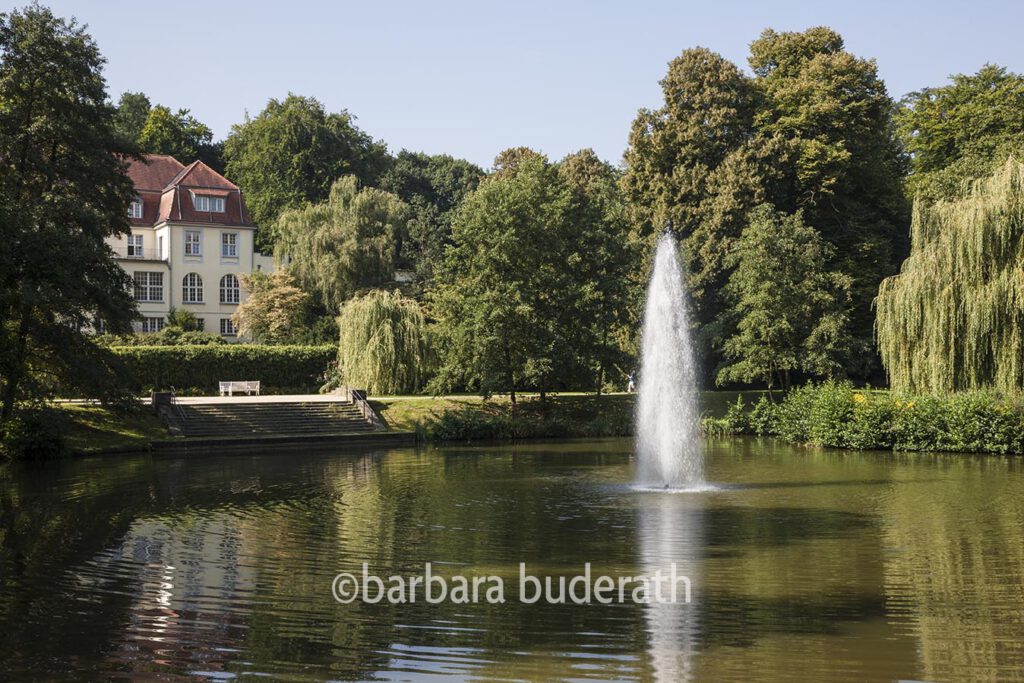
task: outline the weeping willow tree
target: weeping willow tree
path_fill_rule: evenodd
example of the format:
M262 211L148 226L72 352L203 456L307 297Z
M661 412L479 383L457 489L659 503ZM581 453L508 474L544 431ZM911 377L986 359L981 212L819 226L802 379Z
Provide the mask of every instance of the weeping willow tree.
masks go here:
M882 282L877 300L876 332L880 353L895 390L946 392L993 387L1006 392L1018 392L1024 385L1024 165L1011 158L990 177L977 180L963 199L914 204L911 256L902 265L901 273Z
M395 292L375 290L346 302L338 319L340 338L338 365L340 380L347 385L365 389L374 394L390 394L415 392L421 389L425 381L428 352L425 317L418 303Z

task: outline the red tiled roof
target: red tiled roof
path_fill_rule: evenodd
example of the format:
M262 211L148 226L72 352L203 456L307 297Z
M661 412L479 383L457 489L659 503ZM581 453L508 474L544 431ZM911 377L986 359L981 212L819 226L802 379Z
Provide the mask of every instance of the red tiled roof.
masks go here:
M145 155L143 160L131 162L128 173L143 201L143 218L130 220L133 226L152 226L167 221L176 221L237 226L253 226L239 188L200 160L185 166L172 157L164 155ZM225 197L225 212L197 212L193 206L192 193Z
M161 191L185 168L178 160L171 156L163 155L145 155L142 160L131 160L128 170L128 174L134 184L137 191Z

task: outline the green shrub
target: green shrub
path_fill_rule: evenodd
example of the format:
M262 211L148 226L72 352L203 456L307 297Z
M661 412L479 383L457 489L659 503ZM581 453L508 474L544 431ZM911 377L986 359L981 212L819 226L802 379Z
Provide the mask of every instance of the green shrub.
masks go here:
M505 415L489 414L474 408L464 408L457 410L446 410L437 419L426 426L428 439L438 441L468 442L494 440L507 440L513 438L512 421Z
M813 385L807 385L792 390L787 394L777 410L776 430L778 435L788 441L796 443L806 443L810 440L812 408L816 398L817 387Z
M714 436L742 433L775 434L790 442L845 448L908 451L984 452L1005 454L1024 453L1024 410L1018 402L1005 399L986 391L939 396L903 396L857 389L847 382L827 382L819 385L811 384L790 391L778 405L764 397L744 416L739 415L740 403L731 406L724 418L705 418L702 423L705 433Z
M766 395L762 394L761 396L750 412L747 419L750 432L756 435L762 436L767 435L774 435L778 433L778 420L779 408L777 404Z
M854 404L853 412L846 429L846 447L857 449L893 449L895 437L893 429L896 410L893 400L887 395L871 398L865 392L853 392L852 397Z
M948 443L944 437L945 427L942 401L936 397L909 397L907 398L893 398L893 404L895 409L893 424L894 442L893 446L896 451L930 451L947 450L943 447Z
M725 423L724 427L734 434L746 434L749 430L749 421L746 413L742 396L737 396L736 401L729 404L723 418Z
M63 419L53 410L37 408L25 411L9 422L0 436L0 455L13 458L28 459L41 459L61 456L67 453L65 441L66 425Z
M808 435L808 440L815 444L833 447L848 447L847 429L852 419L855 406L852 385L830 381L816 387L813 391L813 399L811 405Z
M219 381L234 380L257 380L261 382L261 390L270 393L286 391L317 392L337 352L336 346L281 346L238 344L219 345L139 346L112 347L111 351L123 361L129 374L135 379L135 390L140 391L175 389L184 393L217 393Z
M701 418L701 430L705 437L714 438L737 435L737 432L733 431L730 422L724 417L719 418L709 415L707 415Z

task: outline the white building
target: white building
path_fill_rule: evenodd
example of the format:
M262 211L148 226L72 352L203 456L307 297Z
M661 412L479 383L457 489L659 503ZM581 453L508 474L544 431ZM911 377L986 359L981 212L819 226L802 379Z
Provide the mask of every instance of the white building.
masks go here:
M132 162L128 172L135 186L136 197L130 207L131 235L108 239L120 265L135 279L135 295L142 320L135 324L138 332L156 332L163 328L170 308L181 308L194 314L204 330L232 338L237 335L231 317L246 295L240 286L240 275L257 270L273 270L273 258L254 252L255 225L251 221L239 188L199 160L185 166L171 156L146 155L142 161Z

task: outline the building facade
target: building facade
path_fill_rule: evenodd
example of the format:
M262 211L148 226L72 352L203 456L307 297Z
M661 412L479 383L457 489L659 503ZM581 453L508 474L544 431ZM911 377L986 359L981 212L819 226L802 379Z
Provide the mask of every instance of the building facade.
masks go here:
M186 166L168 155L147 155L142 159L131 163L128 173L135 186L136 196L130 207L131 234L108 240L119 263L134 279L134 295L142 318L136 324L136 332L157 332L165 326L170 308L179 308L193 313L204 330L232 339L238 337L231 317L247 294L241 289L241 275L258 270L273 270L273 258L257 253L254 248L255 225L251 222L240 188L199 160Z

